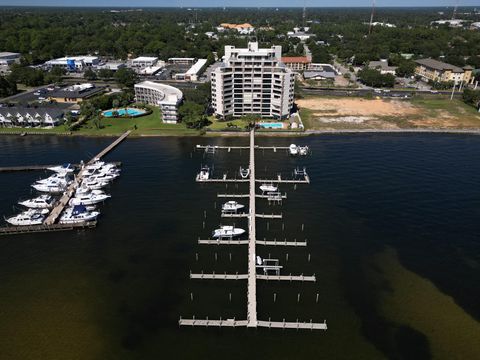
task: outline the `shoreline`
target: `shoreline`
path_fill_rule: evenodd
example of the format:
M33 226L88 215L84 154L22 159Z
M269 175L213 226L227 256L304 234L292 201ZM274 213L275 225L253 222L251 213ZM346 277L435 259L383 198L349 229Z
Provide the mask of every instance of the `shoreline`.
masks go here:
M418 133L425 134L457 134L480 135L480 128L464 129L446 129L424 128L405 128L403 129L336 129L314 130L306 130L303 132L284 131L280 132L270 131L260 131L256 133L257 136L274 137L296 137L343 134L414 134ZM133 133L128 137L190 137L194 136L203 137L247 137L249 133L245 131L235 132L209 131L204 134L194 133L183 134L180 132L171 134L167 133L157 134L137 134ZM58 133L54 132L30 132L26 131L12 132L4 132L0 131L0 136L50 136L73 137L116 137L120 135L115 133L107 134L97 134L69 132Z

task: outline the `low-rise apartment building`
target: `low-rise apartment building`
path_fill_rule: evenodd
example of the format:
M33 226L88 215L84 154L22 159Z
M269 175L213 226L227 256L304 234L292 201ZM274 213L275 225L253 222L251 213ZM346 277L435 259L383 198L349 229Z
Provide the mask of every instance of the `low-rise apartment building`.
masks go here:
M226 46L223 63L212 72L212 103L216 116L223 118L231 116L236 117L250 114L264 117L280 119L288 118L293 104L295 74L281 62L282 46L273 46L269 48L259 48L257 42L249 42L247 48L236 48L232 46Z
M440 82L454 82L456 85L462 82L466 84L471 83L473 79L472 72L473 68L470 66L466 66L462 68L430 58L420 59L415 61L417 65L415 69L415 74L421 77L426 81L430 80Z

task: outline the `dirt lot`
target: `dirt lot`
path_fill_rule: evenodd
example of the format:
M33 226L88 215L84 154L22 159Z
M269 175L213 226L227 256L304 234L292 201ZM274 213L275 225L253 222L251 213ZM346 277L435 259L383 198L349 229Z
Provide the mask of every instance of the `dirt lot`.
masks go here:
M459 100L437 99L390 100L384 99L345 98L308 97L296 101L301 110L301 114L306 126L312 129L327 129L364 128L384 129L407 128L480 128L480 115L474 108L467 105Z

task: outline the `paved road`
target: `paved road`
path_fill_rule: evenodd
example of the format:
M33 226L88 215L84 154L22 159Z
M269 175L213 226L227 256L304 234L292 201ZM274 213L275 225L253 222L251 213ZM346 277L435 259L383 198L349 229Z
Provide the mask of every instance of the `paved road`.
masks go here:
M377 92L372 89L349 89L329 88L325 88L303 87L302 89L304 93L308 94L336 96L365 96L369 94L376 96L391 98L407 98L416 95L441 96L443 97L451 95L451 91L440 91L433 93L429 91L423 90L417 90L413 89L409 90L397 90L393 89L386 91ZM455 92L453 97L462 97L462 92Z

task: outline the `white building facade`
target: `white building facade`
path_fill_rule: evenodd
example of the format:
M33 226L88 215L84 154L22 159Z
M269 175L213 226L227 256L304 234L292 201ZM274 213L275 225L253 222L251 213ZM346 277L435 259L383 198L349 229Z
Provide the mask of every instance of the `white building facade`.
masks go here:
M238 117L251 114L266 118L284 119L289 117L293 103L295 78L292 70L287 68L281 61L281 46L272 46L271 48L259 49L257 42L250 42L247 48L236 48L232 46L226 46L223 64L212 72L212 103L216 116L223 118L230 117Z
M178 89L172 86L167 85L150 81L145 81L135 85L135 98L137 102L140 102L154 106L158 106L162 113L163 122L168 123L177 123L178 119L178 108L183 98L183 93Z

